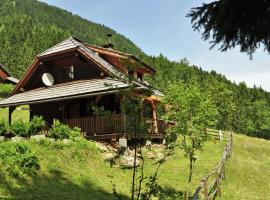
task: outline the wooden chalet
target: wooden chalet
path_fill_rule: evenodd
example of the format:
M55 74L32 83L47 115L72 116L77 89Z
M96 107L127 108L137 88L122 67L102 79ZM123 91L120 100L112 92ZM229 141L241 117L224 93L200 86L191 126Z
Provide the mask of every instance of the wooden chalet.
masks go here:
M153 138L163 138L167 124L157 117L156 107L163 94L144 81L144 75L153 75L155 70L132 55L116 51L111 49L99 47L87 44L74 37L70 37L47 50L37 56L16 86L9 97L0 102L0 107L9 107L9 123L11 123L11 115L16 106L23 105L29 105L30 109L30 119L35 115L43 116L50 127L55 118L72 127L80 127L82 131L88 138L97 139L109 139L122 137L125 133L128 138L134 137L126 133L126 125L133 118L129 118L128 114L121 113L120 105L124 97L123 91L130 89L132 86L132 96L142 95L143 99L141 117L149 124L148 135ZM94 116L92 106L94 104L99 107L103 106L105 110L112 112L109 116ZM42 80L43 74L50 74L53 78L53 84L50 86L45 85ZM129 76L133 77L132 81L127 81ZM131 70L129 66L134 66Z
M7 71L8 70L5 70L3 65L0 63L0 84L3 83L5 83L14 84L14 85L18 83L19 81L19 80L11 76Z

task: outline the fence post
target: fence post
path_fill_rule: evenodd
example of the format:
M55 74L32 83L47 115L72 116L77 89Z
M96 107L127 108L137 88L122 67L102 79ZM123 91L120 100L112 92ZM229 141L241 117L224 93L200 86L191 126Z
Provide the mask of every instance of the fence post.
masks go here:
M123 126L124 124L123 128L124 134L127 130L126 129L127 124L126 123L126 114L124 112L123 117Z
M218 170L217 173L216 178L217 192L217 196L220 197L221 197L221 193L220 182L221 184L220 177L220 171L222 170Z
M230 139L230 156L232 156L233 140L233 132L231 132Z
M224 161L222 169L223 173L223 180L225 180L225 163Z
M208 190L208 186L207 181L209 180L205 179L203 181L203 193L205 197L205 200L209 200Z

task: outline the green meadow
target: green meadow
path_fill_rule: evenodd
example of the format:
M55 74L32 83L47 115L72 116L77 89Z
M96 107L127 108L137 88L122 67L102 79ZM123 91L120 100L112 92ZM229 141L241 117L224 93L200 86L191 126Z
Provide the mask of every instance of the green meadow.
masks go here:
M22 176L16 177L0 174L0 199L89 199L94 200L107 199L117 199L113 194L114 186L121 199L129 199L131 190L132 170L128 169L122 169L118 167L110 167L103 159L104 154L98 151L94 142L83 140L65 145L61 142L51 143L47 140L39 144L32 141L26 141L39 158L40 169L34 173L30 173ZM222 200L230 200L235 199L252 200L256 199L261 200L270 198L270 141L261 139L253 138L238 134L234 134L233 153L226 166L226 179L222 183L221 189L222 193ZM181 199L182 193L187 189L188 169L188 161L180 149L176 149L175 153L160 168L158 180L158 185L162 187L162 191L156 199ZM207 143L203 152L199 154L198 159L195 164L194 175L192 183L192 192L199 184L201 179L211 171L218 163L221 157L225 145L227 141L222 141L212 140ZM144 148L143 152L145 159L145 176L153 175L156 165L152 165L157 161L148 157L149 152L156 154L165 150L156 144L149 150ZM15 110L13 116L14 120L17 119L28 120L27 116L29 116L27 110ZM1 108L1 117L6 116L7 110Z

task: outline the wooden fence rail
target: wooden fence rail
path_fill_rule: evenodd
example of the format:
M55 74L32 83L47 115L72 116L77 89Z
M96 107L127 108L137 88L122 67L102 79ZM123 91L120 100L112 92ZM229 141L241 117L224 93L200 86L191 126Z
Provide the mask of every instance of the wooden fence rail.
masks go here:
M225 165L227 161L231 156L232 155L233 139L232 133L231 132L229 140L224 149L224 151L221 159L218 165L214 168L212 172L210 172L207 176L203 178L200 184L196 189L192 198L192 200L197 200L201 199L206 200L212 200L216 198L217 196L221 198L221 183L225 178ZM214 179L214 180L210 182L210 179Z

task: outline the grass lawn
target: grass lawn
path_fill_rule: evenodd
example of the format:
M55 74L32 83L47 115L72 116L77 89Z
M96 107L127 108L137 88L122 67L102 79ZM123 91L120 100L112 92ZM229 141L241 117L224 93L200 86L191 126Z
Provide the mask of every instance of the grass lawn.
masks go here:
M227 173L226 180L222 184L222 200L266 200L270 199L270 141L262 139L251 138L246 136L240 135L234 135L233 155L231 159L228 163L226 171Z
M33 142L28 142L39 157L41 168L37 173L18 178L14 178L5 176L1 177L0 184L0 198L13 199L105 199L116 199L112 194L113 183L118 191L122 195L123 199L127 199L130 195L130 188L131 184L132 170L123 169L111 167L103 161L102 155L97 150L92 142L86 141L78 143L75 142L65 146L61 143L57 143L53 145L47 142L43 144L37 144ZM179 149L162 167L160 171L160 176L157 183L164 188L164 193L162 199L175 199L167 197L167 195L177 195L186 189L188 163ZM220 143L209 142L206 147L195 166L194 179L194 188L197 186L201 178L206 174L218 163L223 150L224 142ZM146 157L146 164L145 169L146 175L150 175L156 167L152 165L154 161ZM158 147L151 149L152 152L158 151ZM144 149L145 154L148 150Z

